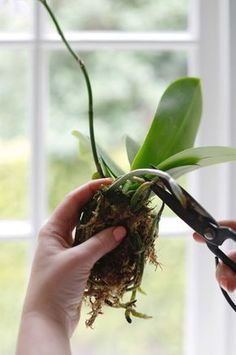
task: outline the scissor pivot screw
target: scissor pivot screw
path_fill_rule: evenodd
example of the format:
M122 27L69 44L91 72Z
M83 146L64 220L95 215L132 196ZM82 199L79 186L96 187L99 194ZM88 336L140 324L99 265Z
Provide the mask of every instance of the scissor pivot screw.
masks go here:
M210 230L206 232L205 231L204 235L206 239L211 241L212 240L213 240L215 236L213 231L210 231Z

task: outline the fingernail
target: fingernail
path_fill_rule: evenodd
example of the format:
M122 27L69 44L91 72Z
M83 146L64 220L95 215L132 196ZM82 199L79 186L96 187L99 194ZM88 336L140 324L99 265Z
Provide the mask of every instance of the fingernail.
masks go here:
M235 288L235 283L231 281L233 280L231 279L227 279L229 278L222 277L220 280L220 284L222 288L226 291L231 292L235 291L236 287Z
M123 226L119 226L115 228L114 227L112 234L113 232L113 235L116 241L119 242L125 237L127 233L125 228Z
M227 291L228 289L228 282L227 278L223 277L220 279L220 285L223 289Z

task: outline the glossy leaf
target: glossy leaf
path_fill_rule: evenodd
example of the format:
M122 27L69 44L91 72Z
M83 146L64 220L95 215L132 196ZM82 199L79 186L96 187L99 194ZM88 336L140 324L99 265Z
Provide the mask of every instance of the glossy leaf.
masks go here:
M125 140L126 150L128 158L130 165L131 165L137 153L140 148L140 145L134 140L129 136L125 136Z
M76 130L75 130L71 133L78 139L79 145L79 154L80 158L89 161L93 161L93 157L92 154L90 141L89 137L88 137L84 135L80 132ZM111 172L112 172L114 176L119 176L124 174L124 172L109 156L101 147L97 146L97 148L99 155L100 155L103 167L105 167L106 172L110 171ZM110 173L105 175L110 176Z
M78 142L79 150L79 158L82 160L89 161L93 161L92 151L91 150L91 146L89 138L80 132L81 131L74 130L73 132L72 130L72 135L77 138Z
M160 163L169 157L181 151L193 146L199 125L202 111L202 99L200 83L199 79L195 78L181 78L170 85L163 95L160 102L151 126L143 144L139 150L132 164L131 169L144 168L153 165L159 166Z
M125 173L110 157L103 149L98 146L98 152L109 171L116 177L118 177L125 174Z
M180 177L200 168L200 166L196 165L185 165L187 166L182 166L174 168L171 169L167 171L174 179L178 179Z
M207 147L200 147L187 149L172 156L167 159L161 163L157 168L161 170L167 171L175 178L179 177L187 173L195 170L199 168L230 161L236 160L236 148L227 147L221 146L211 146Z

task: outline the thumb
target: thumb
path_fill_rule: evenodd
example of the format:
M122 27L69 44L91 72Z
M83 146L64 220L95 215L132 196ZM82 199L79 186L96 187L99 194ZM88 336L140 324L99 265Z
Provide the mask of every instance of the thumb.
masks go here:
M104 230L98 233L77 247L80 249L80 255L84 257L86 261L93 265L96 261L119 245L126 235L126 229L122 226L117 226L115 227L111 227Z
M225 263L220 262L217 267L216 272L216 277L221 287L223 287L226 291L233 292L236 288L236 273L232 271L229 267L224 264ZM229 259L230 257L232 261L236 262L236 251L231 251L228 255Z

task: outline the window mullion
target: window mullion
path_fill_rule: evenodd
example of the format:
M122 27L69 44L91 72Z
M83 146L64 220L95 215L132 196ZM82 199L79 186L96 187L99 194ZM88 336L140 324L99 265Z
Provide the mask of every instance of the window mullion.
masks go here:
M186 33L155 33L153 32L141 33L125 32L127 33L111 32L77 32L73 33L65 33L66 37L75 49L91 50L102 49L127 49L131 50L135 49L146 50L150 49L159 50L183 50L194 47L196 44L196 40L193 35ZM55 49L59 49L63 48L63 44L57 34L47 34L42 40L42 45Z
M231 146L236 146L235 141L236 124L235 120L236 112L236 103L235 99L236 85L236 69L235 65L236 61L236 45L235 41L236 31L236 24L235 20L236 10L236 5L235 0L226 0L226 6L228 18L229 29L228 38L225 38L225 44L227 47L228 53L227 51L226 65L228 69L227 77L228 79L228 91L227 89L228 96L227 107L229 111L229 142ZM227 348L227 355L235 353L236 345L236 336L235 338L236 330L235 313L231 309L227 308L225 320L225 336ZM227 183L228 187L228 197L229 213L228 217L231 219L236 220L236 190L235 186L236 176L236 163L229 165L229 183ZM235 243L231 243L231 249L235 249ZM236 292L234 292L234 300L236 303ZM223 2L222 6L223 8L224 4Z
M228 36L227 1L215 0L199 0L199 36L198 65L192 65L193 73L201 77L203 85L204 111L199 140L201 145L230 145L229 134L232 129L230 125L228 105L228 92L227 44ZM233 351L229 344L229 339L227 335L231 326L228 313L232 312L222 296L214 276L214 259L207 249L192 243L190 247L189 274L188 301L188 313L186 327L187 340L186 349L186 355L209 354L222 355L220 354L231 355ZM228 166L205 169L195 176L195 197L217 218L226 218L229 211L229 185L224 181L229 181Z
M34 39L31 51L31 90L30 94L31 116L31 152L32 150L31 159L31 188L30 215L32 227L32 236L36 235L45 217L46 196L45 179L46 181L45 173L46 169L45 138L45 109L46 111L45 102L46 102L45 97L46 93L44 87L46 84L44 58L40 41L42 31L41 10L39 2L35 1L33 10L34 12L33 33Z

